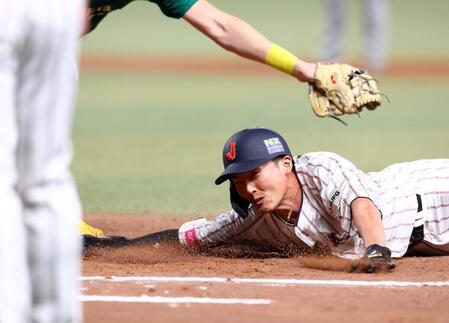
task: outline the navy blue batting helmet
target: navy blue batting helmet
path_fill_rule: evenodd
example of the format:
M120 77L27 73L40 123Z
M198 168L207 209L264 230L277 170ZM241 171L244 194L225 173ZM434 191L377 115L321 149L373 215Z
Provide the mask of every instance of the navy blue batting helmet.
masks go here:
M226 180L233 174L242 173L252 170L279 156L292 155L288 146L285 140L281 135L274 131L266 128L248 128L240 131L232 135L225 144L223 150L223 158L224 170L220 176L215 180L215 184L219 185Z

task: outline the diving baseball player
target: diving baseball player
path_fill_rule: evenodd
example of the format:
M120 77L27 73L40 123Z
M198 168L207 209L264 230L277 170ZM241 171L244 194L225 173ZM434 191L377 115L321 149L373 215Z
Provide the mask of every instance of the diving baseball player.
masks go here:
M347 160L336 154L327 152L308 153L293 158L285 140L277 133L268 129L254 128L237 132L226 142L223 153L224 171L216 180L217 185L229 179L233 210L211 221L199 220L184 224L179 230L179 237L182 244L189 245L213 243L251 233L246 239L256 239L262 242L265 237L260 230L252 226L265 219L265 223L274 223L268 227L279 227L279 221L293 229L296 237L312 248L317 242L327 246L333 254L344 258L369 260L365 265L368 272L382 267L392 269L394 265L389 257L401 257L408 253L417 253L423 255L449 255L449 159L422 160L392 165L379 172L364 173Z
M70 137L76 85L75 79L76 69L74 59L77 55L78 39L84 22L85 4L83 0L65 0L63 4L58 0L0 0L0 214L0 323L53 322L81 322L81 312L78 300L79 293L78 278L80 271L79 255L80 245L78 226L81 213L77 191L69 169L72 156Z
M422 160L392 165L379 172L364 173L347 160L337 154L326 152L307 153L293 158L286 142L281 135L271 130L262 128L253 128L240 131L229 138L223 149L224 172L217 178L216 185L229 179L232 210L211 220L201 219L185 223L177 230L167 230L161 235L156 233L132 240L119 240L115 245L173 240L178 235L180 243L187 246L214 245L230 241L269 246L279 249L294 245L298 248L324 246L333 254L346 259L361 259L353 269L371 272L381 269L394 269L394 264L391 259L413 254L424 255L449 255L449 159ZM92 245L102 245L97 241L87 241Z

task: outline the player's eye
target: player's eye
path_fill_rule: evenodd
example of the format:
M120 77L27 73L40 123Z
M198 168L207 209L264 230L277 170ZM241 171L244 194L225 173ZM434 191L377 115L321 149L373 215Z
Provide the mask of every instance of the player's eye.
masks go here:
M250 172L250 179L252 179L257 178L257 177L260 173L260 169L258 169L254 170L251 174Z

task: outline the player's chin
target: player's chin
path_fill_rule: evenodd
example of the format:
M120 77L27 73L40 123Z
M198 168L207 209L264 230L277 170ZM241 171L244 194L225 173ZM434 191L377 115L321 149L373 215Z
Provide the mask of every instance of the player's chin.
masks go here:
M256 210L260 213L269 213L274 211L274 210L273 206L268 203L265 203L261 205L257 207L256 206Z

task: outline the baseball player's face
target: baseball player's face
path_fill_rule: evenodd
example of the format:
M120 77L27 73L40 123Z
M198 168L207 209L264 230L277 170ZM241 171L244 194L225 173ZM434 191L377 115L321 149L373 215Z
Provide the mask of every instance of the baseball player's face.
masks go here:
M283 162L270 161L256 169L245 173L237 174L232 177L232 181L236 188L239 195L250 202L257 210L263 213L275 211L280 205L286 194L288 186L288 175L291 171L291 167L285 166Z

